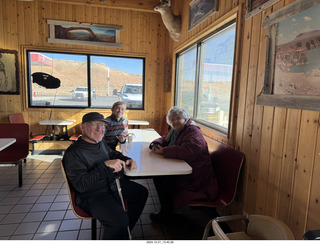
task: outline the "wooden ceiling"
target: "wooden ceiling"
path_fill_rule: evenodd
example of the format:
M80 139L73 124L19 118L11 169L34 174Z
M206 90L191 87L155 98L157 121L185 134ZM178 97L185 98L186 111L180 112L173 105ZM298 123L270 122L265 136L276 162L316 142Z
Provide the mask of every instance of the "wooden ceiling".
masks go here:
M42 0L41 1L53 2L59 2L69 4L89 5L104 7L114 8L139 11L150 12L156 12L153 10L153 6L159 4L161 0ZM24 1L28 2L33 1L40 1L41 0L37 0L17 0L20 1Z

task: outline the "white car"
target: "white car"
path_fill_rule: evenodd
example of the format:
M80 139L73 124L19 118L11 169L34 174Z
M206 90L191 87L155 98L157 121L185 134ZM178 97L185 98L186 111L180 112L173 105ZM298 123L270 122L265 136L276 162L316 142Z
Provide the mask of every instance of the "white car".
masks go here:
M88 98L88 88L86 87L76 87L72 92L72 99L75 100L80 100L82 101ZM96 94L95 90L92 90L92 97L96 98Z
M119 94L119 98L126 103L126 107L129 108L142 108L142 97L143 89L142 84L125 84L122 88Z

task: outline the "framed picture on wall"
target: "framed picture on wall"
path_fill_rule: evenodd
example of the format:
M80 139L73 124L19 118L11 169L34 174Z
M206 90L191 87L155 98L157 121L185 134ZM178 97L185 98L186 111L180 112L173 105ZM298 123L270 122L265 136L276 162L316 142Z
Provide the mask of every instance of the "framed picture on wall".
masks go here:
M10 50L0 49L0 94L19 94L19 79L18 60L18 52L14 50Z
M189 30L190 30L206 19L213 14L213 13L218 11L218 0L193 0L189 5Z
M106 46L116 47L120 47L124 46L120 43L120 32L123 28L122 26L108 25L96 24L73 22L54 20L47 20L47 24L49 24L50 33L49 35L48 42L53 43L59 43L70 44L83 45Z
M247 9L248 13L246 14L245 19L247 19L254 16L255 15L268 8L274 4L280 1L281 0L247 0Z
M320 62L319 58L320 54L320 0L307 1L301 0L297 1L277 11L266 17L263 21L263 27L268 28L269 34L269 41L267 50L264 87L257 99L257 104L320 111Z

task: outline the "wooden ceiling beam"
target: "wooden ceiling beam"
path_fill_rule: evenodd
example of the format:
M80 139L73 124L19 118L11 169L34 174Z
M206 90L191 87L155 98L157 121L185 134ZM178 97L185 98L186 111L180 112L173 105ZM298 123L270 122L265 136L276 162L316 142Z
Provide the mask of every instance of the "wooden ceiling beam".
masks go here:
M33 0L36 1L42 1L60 3L76 5L83 5L92 6L105 7L118 9L122 9L138 11L149 12L157 13L157 12L153 10L153 6L159 4L160 0ZM24 0L19 0L22 1Z

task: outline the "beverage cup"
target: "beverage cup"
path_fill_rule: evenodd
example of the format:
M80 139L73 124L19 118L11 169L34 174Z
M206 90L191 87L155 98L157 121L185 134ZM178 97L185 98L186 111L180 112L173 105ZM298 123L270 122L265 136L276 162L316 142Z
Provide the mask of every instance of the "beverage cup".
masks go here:
M134 134L133 133L129 133L128 136L128 143L132 143L133 142Z

